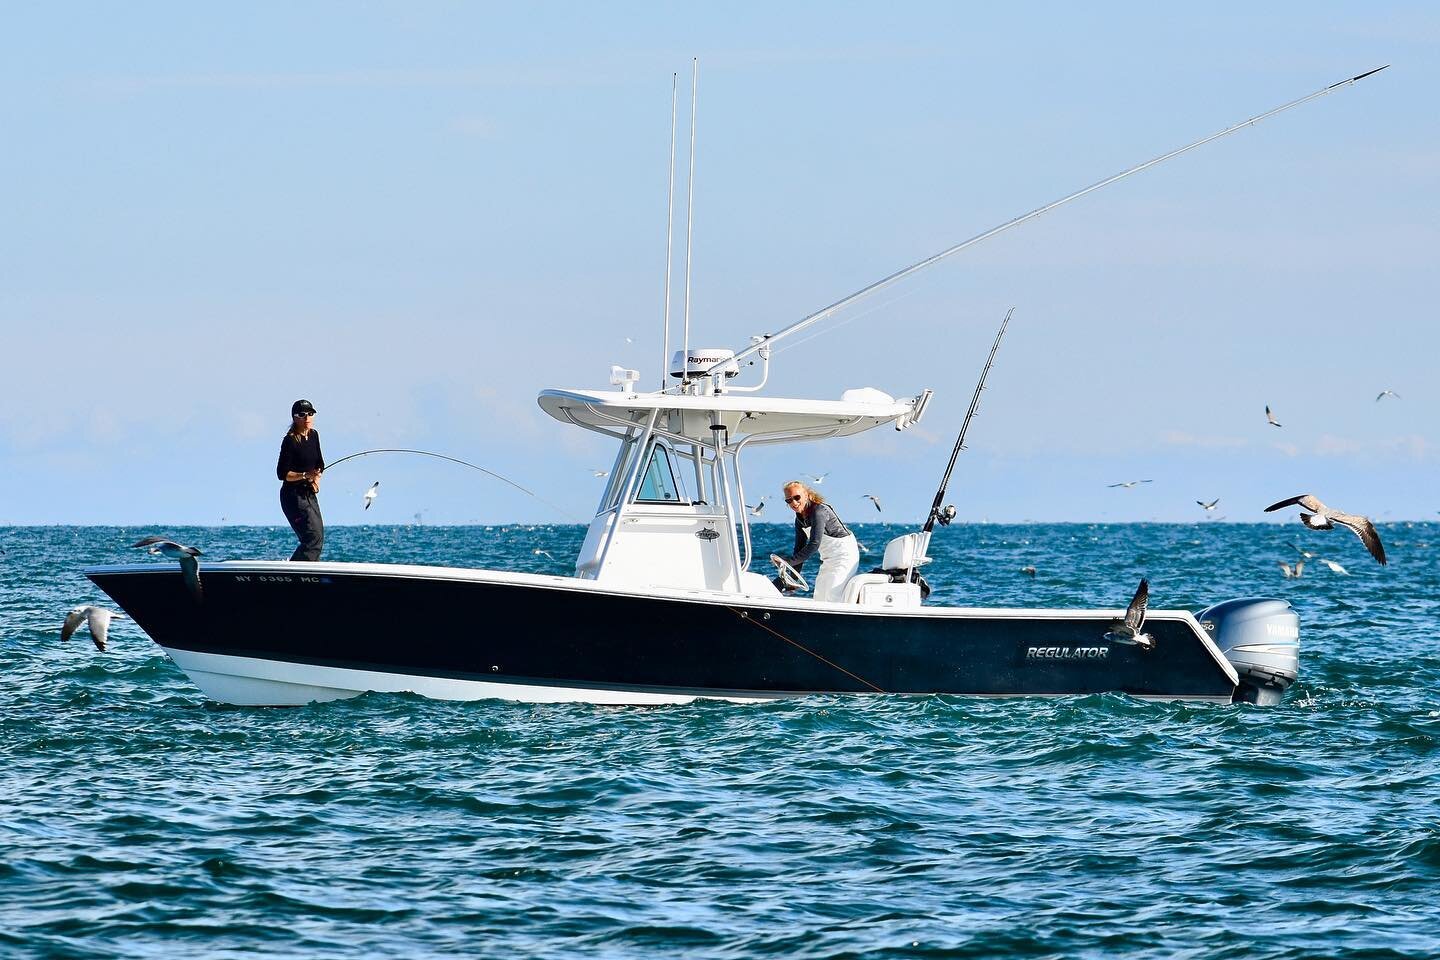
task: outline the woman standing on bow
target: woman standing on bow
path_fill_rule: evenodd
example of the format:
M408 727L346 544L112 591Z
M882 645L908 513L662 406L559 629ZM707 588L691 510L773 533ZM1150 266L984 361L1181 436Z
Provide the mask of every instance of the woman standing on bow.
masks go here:
M859 553L856 539L839 518L834 510L816 490L801 482L792 480L783 486L783 498L795 513L795 547L787 562L798 571L811 556L818 552L821 560L821 567L814 583L813 598L819 601L839 601L843 599L845 584L858 571Z
M309 400L301 399L292 404L292 421L289 429L282 441L276 470L278 479L282 481L280 500L283 512L299 539L299 545L289 560L317 561L321 558L324 541L324 526L318 502L318 490L325 465L318 432L312 427L316 410Z

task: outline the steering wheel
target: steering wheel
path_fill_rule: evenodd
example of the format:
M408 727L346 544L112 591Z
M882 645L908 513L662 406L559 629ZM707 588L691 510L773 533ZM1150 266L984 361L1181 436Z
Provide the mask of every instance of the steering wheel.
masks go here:
M779 578L787 588L795 590L809 590L810 586L802 574L785 559L777 554L771 554L770 559L777 571Z

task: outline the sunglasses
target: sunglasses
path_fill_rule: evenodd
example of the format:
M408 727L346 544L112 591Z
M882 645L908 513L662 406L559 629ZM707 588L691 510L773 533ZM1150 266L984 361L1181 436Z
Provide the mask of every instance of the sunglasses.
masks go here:
M298 412L292 415L297 418L309 417L313 417L315 415L314 412Z
M803 495L793 495L795 496L785 497L784 499L786 503L791 503L798 502L803 499Z

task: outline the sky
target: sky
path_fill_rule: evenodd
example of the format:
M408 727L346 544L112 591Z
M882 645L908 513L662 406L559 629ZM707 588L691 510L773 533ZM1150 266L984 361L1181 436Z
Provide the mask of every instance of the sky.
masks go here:
M964 521L1201 521L1203 499L1229 522L1265 521L1264 505L1303 492L1379 520L1440 519L1440 330L1440 189L1440 12L1426 5L1238 4L1174 10L1150 4L726 4L260 3L8 4L0 60L0 524L282 524L273 465L293 399L312 399L328 459L371 447L417 447L469 460L509 477L564 510L443 460L376 455L336 467L321 491L327 524L567 522L593 514L611 441L549 420L534 402L543 387L606 387L611 363L659 379L672 73L681 74L672 318L677 337L682 313L690 59L699 59L690 342L736 349L917 260L1103 177L1324 86L1388 62L1389 70L1108 188L976 247L779 346L767 394L827 398L866 385L900 396L937 391L921 426L747 456L750 499L804 473L828 473L824 489L846 519L920 520L928 508L997 323L1016 310L949 493ZM360 494L378 479L382 496L364 513Z

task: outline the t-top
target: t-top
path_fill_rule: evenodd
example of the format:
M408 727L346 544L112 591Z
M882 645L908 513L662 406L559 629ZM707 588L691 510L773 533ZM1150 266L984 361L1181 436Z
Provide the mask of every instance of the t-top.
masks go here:
M794 551L788 561L797 571L818 550L822 537L831 537L838 538L851 536L851 531L842 523L830 504L815 504L809 518L802 514L797 514L795 519L796 537Z
M282 440L276 470L278 479L285 483L287 472L306 472L316 470L324 471L325 467L318 431L312 428L308 435L304 437L288 432ZM288 481L292 486L305 485L308 489L308 480Z

